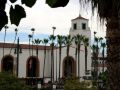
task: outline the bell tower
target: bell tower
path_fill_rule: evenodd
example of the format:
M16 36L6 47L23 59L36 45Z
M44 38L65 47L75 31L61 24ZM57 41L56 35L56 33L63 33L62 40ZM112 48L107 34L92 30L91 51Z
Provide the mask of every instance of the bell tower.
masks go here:
M79 70L80 74L80 77L89 76L91 76L91 72L90 74L91 68L91 47L90 49L91 41L91 33L88 23L89 20L85 18L80 15L76 18L71 20L71 27L69 33L72 37L76 36L77 34L82 35L88 38L89 38L89 46L87 48L88 52L87 53L87 71L89 71L88 74L86 74L85 69L85 48L83 43L81 43L80 54L80 63L79 61L80 68L80 72ZM75 43L73 40L72 45L74 47L76 47ZM76 65L77 71L78 73L78 65ZM78 63L78 60L75 61Z
M91 39L91 32L89 26L88 27L88 22L89 20L85 18L80 15L76 18L71 20L71 27L69 33L72 37L78 34L83 35L89 38L89 42Z

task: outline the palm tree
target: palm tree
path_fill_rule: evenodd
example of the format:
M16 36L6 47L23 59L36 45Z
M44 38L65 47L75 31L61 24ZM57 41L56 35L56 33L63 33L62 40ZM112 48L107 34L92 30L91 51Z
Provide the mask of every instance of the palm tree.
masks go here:
M92 51L92 60L93 72L92 71L93 79L96 80L98 76L97 73L97 72L98 68L97 70L98 65L97 64L98 62L96 58L97 56L96 55L96 51L97 47L94 43L91 47Z
M14 46L17 36L18 29L16 27L15 32L15 37L13 43ZM13 48L11 46L10 53L10 55Z
M57 40L59 47L59 82L60 80L60 76L61 64L61 55L62 49L62 45L64 42L64 36L61 35L57 35Z
M120 42L119 44L120 37L119 39L120 35L120 4L119 0L118 1L114 0L80 0L80 2L81 4L88 2L86 3L90 2L92 7L92 9L93 11L97 9L97 11L98 15L101 20L105 20L106 22L107 31L106 29L107 48L107 70L109 74L108 75L108 88L106 89L111 90L119 90L120 88L120 80L119 82L120 78L119 76L120 74L120 57L119 59L120 55Z
M29 57L31 54L30 48L30 44L32 36L32 35L29 34L28 36L29 40Z
M88 51L87 47L89 46L89 38L85 37L83 39L84 46L85 56L85 72L87 72L87 57Z
M74 38L72 37L70 36L72 35L66 35L68 36L64 36L65 41L64 42L64 43L67 47L67 51L66 52L68 58L69 55L69 51L70 45L71 45Z
M56 36L52 35L50 35L49 39L51 42L50 47L51 45L51 81L54 81L54 51L53 53L54 47L54 41L56 38ZM53 78L52 79L52 77L53 77Z
M7 24L5 27L4 25L5 31L4 38L3 49L3 58L4 56L4 49L6 37L6 32L8 28Z
M75 59L77 62L77 56L78 52L77 47L77 42L78 44L77 40L73 40L75 41L76 48L75 46Z
M104 72L104 68L105 60L105 53L106 43L101 43L102 50L102 54L103 62L102 61L103 67L102 72Z
M80 78L80 54L81 44L83 40L83 35L76 34L78 35L75 36L75 40L77 44L77 48L78 56L78 78Z
M96 44L96 49L95 53L96 65L97 77L98 79L98 74L99 73L98 69L99 71L98 67L99 61L98 61L99 49L99 37L95 37L95 41L94 41Z
M67 49L66 49L66 55L67 55L67 58L69 57L69 49L70 49L70 46L72 44L73 39L75 39L72 37L70 35L64 36L64 43L67 46ZM67 66L66 67L68 67L68 63L69 61L67 60ZM68 74L68 73L67 73ZM67 76L68 76L68 75Z
M31 43L36 44L36 55L38 59L38 45L43 41L39 39L36 39Z
M43 39L42 43L44 44L44 59L43 72L43 81L44 79L45 66L46 56L46 46L48 42L48 39Z

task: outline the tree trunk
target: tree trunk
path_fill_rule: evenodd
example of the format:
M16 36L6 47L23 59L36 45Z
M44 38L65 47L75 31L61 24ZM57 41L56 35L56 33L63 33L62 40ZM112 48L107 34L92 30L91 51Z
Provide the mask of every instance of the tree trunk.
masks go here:
M102 56L103 60L102 64L103 64L102 68L103 66L102 71L103 72L104 72L104 68L105 64L104 66L105 62L104 63L105 59L104 52L104 48L103 46Z
M87 46L85 46L85 72L87 72L87 55L88 51L87 50Z
M51 80L53 83L54 79L54 51L53 53L54 47L54 43L52 43L51 50Z
M71 46L67 45L67 59L69 56L69 47ZM69 63L68 58L67 60L67 66L66 66L68 69ZM67 70L67 75L66 75L68 78L69 74L68 76L68 72Z
M77 46L75 49L75 59L77 62ZM77 69L77 64L76 67ZM78 77L78 76L77 75L77 77Z
M80 45L78 45L78 77L80 80Z
M107 60L108 76L108 90L120 90L120 18L115 16L112 17L108 19L107 20L107 30L106 34L107 38L107 48L108 46L107 53Z
M43 71L43 79L44 81L44 77L45 67L46 55L46 46L45 44L44 51L44 60Z
M60 76L61 64L61 45L59 48L59 81L60 81ZM59 82L59 83L60 83L60 82Z

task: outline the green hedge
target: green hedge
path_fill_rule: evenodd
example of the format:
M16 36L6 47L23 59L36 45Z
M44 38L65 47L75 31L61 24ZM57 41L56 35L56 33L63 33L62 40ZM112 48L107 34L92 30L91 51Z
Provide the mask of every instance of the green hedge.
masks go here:
M1 72L3 73L0 73L0 90L32 90L32 88L31 88L25 84L25 83L21 81L16 77L9 73L3 72L5 73Z

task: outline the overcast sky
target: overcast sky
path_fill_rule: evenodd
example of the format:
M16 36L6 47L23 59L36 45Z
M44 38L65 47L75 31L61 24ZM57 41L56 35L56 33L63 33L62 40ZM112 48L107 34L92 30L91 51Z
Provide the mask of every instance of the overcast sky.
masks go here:
M88 7L87 11L86 9L80 9L79 0L70 0L67 6L66 7L54 8L50 8L46 3L45 5L45 0L37 0L36 4L31 8L29 8L24 5L23 6L25 9L27 16L26 18L22 19L19 26L17 27L19 31L18 30L18 35L21 39L22 37L21 42L23 43L28 42L28 34L31 34L31 28L35 28L35 38L41 38L48 37L46 36L52 34L53 31L52 28L54 26L56 27L55 34L56 35L58 34L65 35L69 34L69 32L71 25L71 19L78 17L79 13L79 9L82 17L89 19L89 26L93 34L94 31L98 31L98 35L101 36L105 36L105 28L101 27L100 29L99 25L96 22L96 17L91 16L91 11ZM9 23L9 29L7 31L7 37L6 41L11 42L14 40L14 28L15 30L16 26L10 24L10 21ZM2 43L4 34L4 29L2 29L2 31L0 33L0 40ZM6 11L9 11L10 6L10 2L8 2L7 6Z

